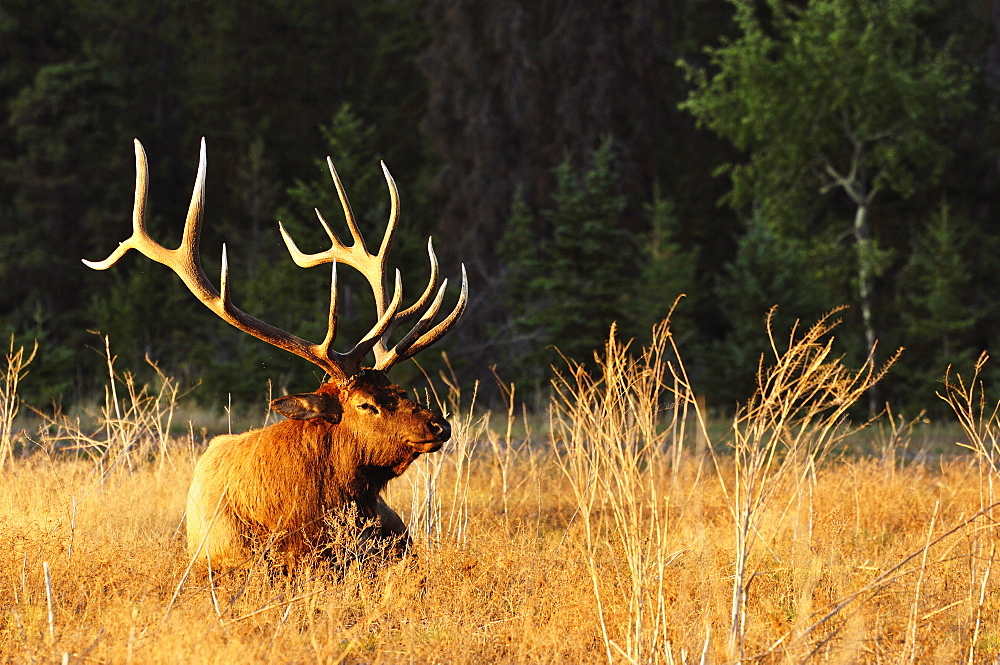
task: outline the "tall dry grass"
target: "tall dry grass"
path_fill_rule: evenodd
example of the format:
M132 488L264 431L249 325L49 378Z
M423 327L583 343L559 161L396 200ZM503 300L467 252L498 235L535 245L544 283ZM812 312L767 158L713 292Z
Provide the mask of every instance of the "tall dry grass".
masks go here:
M11 334L9 348L5 356L6 366L0 384L0 472L13 459L14 453L16 434L14 423L20 410L21 403L18 393L19 382L28 374L28 367L33 361L37 353L38 345L36 340L30 353L25 356L25 347L19 346L15 351L15 338Z
M733 519L735 543L733 586L730 614L729 655L738 660L743 659L746 631L746 605L749 586L755 574L750 561L755 548L784 535L784 518L774 523L771 504L782 514L807 516L804 524L796 520L792 533L794 557L798 540L807 538L812 528L812 510L801 502L812 502L817 471L831 450L861 428L850 424L846 414L874 386L896 359L895 355L880 369L876 370L871 355L859 370L848 369L833 353L833 332L835 311L801 333L794 326L786 344L780 346L772 330L770 315L766 322L773 362L767 365L762 357L757 379L757 388L746 404L738 409L733 422L731 438L732 458L712 457Z
M680 472L691 405L696 404L674 346L667 321L655 329L653 343L634 359L629 353L629 345L617 340L614 328L602 354L596 356L596 372L570 359L566 372L557 372L554 382L555 396L550 409L550 440L554 460L569 482L583 538L576 543L580 558L585 561L594 595L605 656L609 663L621 658L634 662L660 662L671 657L671 614L668 609L667 570L685 548L672 537L669 513L672 500L684 500L669 488ZM622 625L607 605L610 600L624 603L628 610ZM622 589L609 591L605 584L609 574L626 582ZM695 418L695 426L702 426L701 419Z
M727 434L698 407L666 322L644 350L612 337L591 365L568 362L558 373L549 413L525 417L509 385L506 408L492 414L475 409L475 396L450 388L440 398L455 428L445 453L427 456L389 488L389 503L404 512L415 534L414 558L392 565L357 564L339 572L307 567L282 577L257 568L210 577L191 569L182 542L184 496L197 453L190 437L167 428L178 408L179 393L127 388L126 378L110 370L118 407L107 401L90 424L43 424L43 436L65 435L6 466L0 484L0 657L3 662L205 663L588 662L696 663L747 662L992 662L1000 652L1000 597L993 568L996 552L995 498L997 412L974 369L967 382L951 374L941 394L956 410L955 444L946 455L920 454L919 422L889 417L866 429L850 420L850 404L879 373L875 368L847 369L830 353L831 322L825 321L770 346L758 389L729 425Z

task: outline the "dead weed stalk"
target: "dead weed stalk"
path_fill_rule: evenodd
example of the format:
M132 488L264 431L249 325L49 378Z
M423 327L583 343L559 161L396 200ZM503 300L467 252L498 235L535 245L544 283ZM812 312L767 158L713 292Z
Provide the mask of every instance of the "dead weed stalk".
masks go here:
M808 484L814 481L817 468L836 444L861 428L850 425L848 411L882 377L898 356L899 351L877 369L871 355L857 371L846 367L840 358L833 355L831 332L839 322L831 319L840 310L834 310L802 333L794 326L785 347L780 347L773 330L771 315L767 317L767 330L774 361L770 366L761 359L755 392L746 404L738 409L732 424L733 474L727 473L719 457L713 453L713 459L732 515L735 532L734 570L731 601L729 650L732 660L742 661L746 631L746 605L748 588L754 574L749 565L755 546L766 539L764 519L771 502L785 500L784 514L794 501L809 495Z
M582 546L590 573L606 659L611 664L620 656L631 662L671 662L670 619L665 582L669 565L684 552L671 550L670 497L662 481L680 462L686 430L705 427L671 334L669 317L654 328L652 343L633 358L628 343L618 341L614 325L603 353L595 355L595 370L569 359L553 381L555 393L550 408L550 439L554 456L570 484L584 534ZM608 606L620 605L619 593L629 611L624 624L609 617ZM620 574L609 576L626 581L608 590L608 566L621 568ZM670 427L662 426L664 412L672 413Z
M36 339L30 353L26 357L24 346L19 347L15 351L15 339L12 333L10 340L9 350L6 356L6 368L0 384L0 472L7 463L13 460L15 437L14 422L19 410L21 402L18 392L19 383L28 373L27 368L35 358L38 350L38 343Z

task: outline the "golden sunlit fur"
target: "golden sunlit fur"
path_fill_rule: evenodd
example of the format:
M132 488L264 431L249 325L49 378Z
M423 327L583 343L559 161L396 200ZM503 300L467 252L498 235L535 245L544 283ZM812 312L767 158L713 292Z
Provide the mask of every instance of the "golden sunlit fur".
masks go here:
M328 543L328 518L337 510L354 507L359 523L375 524L380 538L394 540L399 548L405 547L407 536L402 519L378 496L389 480L400 475L422 453L437 451L450 435L450 426L440 415L407 398L403 390L389 383L384 373L370 369L344 385L325 383L314 393L287 396L274 401L271 406L291 419L241 434L216 436L198 463L188 496L187 513L188 548L192 555L207 559L214 566L233 566L247 562L255 551L265 546L290 563Z

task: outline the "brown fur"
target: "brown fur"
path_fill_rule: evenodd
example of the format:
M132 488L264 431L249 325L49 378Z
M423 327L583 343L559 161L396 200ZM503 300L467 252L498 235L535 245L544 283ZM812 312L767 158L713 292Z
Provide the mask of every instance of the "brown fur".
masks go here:
M406 545L406 528L400 517L378 496L389 480L402 474L420 454L437 451L450 435L450 426L442 416L411 400L380 371L368 370L344 385L325 383L314 393L287 396L271 402L273 408L291 419L241 434L215 436L197 465L188 498L187 517L188 548L194 557L207 558L214 567L238 565L248 561L254 551L265 545L290 563L328 543L327 520L333 512L355 506L358 520L376 524L380 536Z

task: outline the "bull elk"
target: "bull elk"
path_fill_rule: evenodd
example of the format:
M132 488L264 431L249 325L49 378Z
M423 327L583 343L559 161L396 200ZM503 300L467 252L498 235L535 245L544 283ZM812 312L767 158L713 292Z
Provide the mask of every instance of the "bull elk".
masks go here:
M353 242L349 247L339 240L317 209L317 217L332 242L330 249L316 254L302 253L279 221L279 229L294 263L305 268L331 263L332 271L327 332L321 343L312 343L255 318L233 305L229 288L226 250L223 244L220 289L214 287L202 269L199 247L204 201L206 150L202 139L198 171L179 248L167 249L148 236L144 220L148 181L146 156L140 142L135 140L136 174L132 234L104 261L83 263L100 271L111 267L131 248L174 271L198 300L229 324L269 344L306 359L324 371L327 377L315 392L289 395L273 400L270 407L288 419L244 434L216 436L197 464L188 497L186 523L190 554L218 567L243 564L262 546L288 564L329 543L328 520L332 512L349 509L376 529L379 536L404 548L408 538L403 521L379 496L389 480L402 474L420 454L435 452L450 438L451 428L442 415L408 398L406 392L387 378L388 369L434 344L456 324L466 307L468 288L463 264L461 292L453 311L433 326L445 294L447 280L440 281L437 260L429 239L430 279L414 305L401 309L402 285L398 269L391 300L386 291L386 255L399 219L398 193L392 177L382 163L391 203L387 228L377 253L368 252L333 162L327 159ZM337 263L355 267L371 286L377 310L377 322L350 351L338 352L332 348L337 332ZM389 337L400 324L416 318L416 324L393 345ZM375 355L372 368L361 366L368 354Z

